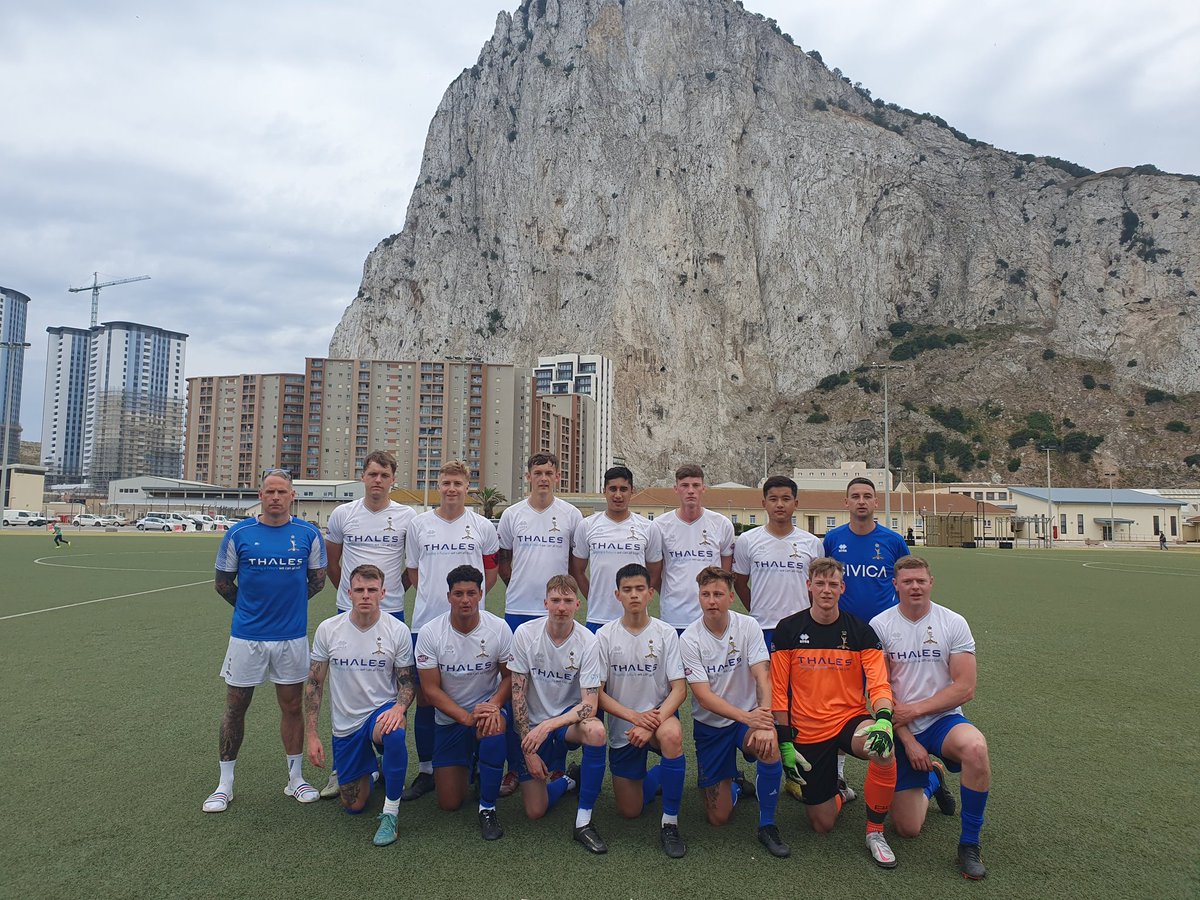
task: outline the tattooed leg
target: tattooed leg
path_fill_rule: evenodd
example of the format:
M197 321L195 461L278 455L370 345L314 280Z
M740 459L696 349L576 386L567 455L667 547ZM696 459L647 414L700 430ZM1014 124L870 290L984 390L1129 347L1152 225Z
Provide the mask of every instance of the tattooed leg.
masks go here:
M228 686L227 691L227 701L220 728L219 747L219 757L221 761L236 760L244 734L244 718L253 696L254 688Z

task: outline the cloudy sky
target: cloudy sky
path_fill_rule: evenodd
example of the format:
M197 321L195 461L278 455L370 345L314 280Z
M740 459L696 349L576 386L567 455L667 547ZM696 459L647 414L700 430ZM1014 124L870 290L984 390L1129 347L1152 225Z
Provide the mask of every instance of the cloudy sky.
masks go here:
M26 439L39 439L47 325L88 325L90 295L67 293L68 286L145 274L152 279L101 291L100 320L126 319L187 332L187 375L302 370L304 356L325 354L333 328L358 287L364 257L380 239L400 229L429 122L447 84L474 61L501 8L514 9L518 0L448 0L435 4L381 0L145 3L125 1L44 0L0 6L0 283L31 296L22 416ZM961 131L1005 149L1057 156L1096 169L1150 162L1167 171L1200 173L1200 5L1182 0L1146 0L1133 6L1113 0L978 0L928 0L803 3L792 0L744 0L748 9L775 18L796 42L885 100L941 116Z

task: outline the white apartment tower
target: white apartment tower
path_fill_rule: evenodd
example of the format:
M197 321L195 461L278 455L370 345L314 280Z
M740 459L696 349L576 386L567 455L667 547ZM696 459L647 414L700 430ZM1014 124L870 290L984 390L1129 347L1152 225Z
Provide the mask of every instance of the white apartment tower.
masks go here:
M16 463L19 459L21 434L20 417L22 380L27 312L29 297L23 293L0 286L0 375L0 434L0 440L7 449L9 458L0 460L0 465Z
M47 466L47 484L75 484L83 481L83 442L87 412L88 375L91 335L89 329L61 326L47 328L48 339L41 442L42 465Z
M600 490L603 484L603 473L613 465L612 438L612 417L614 386L614 370L610 360L599 354L562 353L555 355L539 355L535 372L535 389L537 395L579 395L589 397L595 402L595 429L590 442L592 451L585 454L591 471L585 481Z

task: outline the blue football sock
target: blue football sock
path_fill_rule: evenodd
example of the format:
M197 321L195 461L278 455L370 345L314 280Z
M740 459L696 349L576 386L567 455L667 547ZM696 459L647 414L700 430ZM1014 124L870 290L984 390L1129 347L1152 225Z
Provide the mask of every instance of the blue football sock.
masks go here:
M417 706L414 718L414 731L418 760L423 763L432 763L435 738L435 711L433 706Z
M940 782L939 776L936 771L930 772L928 780L923 792L926 798L931 798L937 789Z
M381 769L385 783L385 795L388 800L398 801L403 790L408 761L408 751L406 741L406 729L400 728L382 736L383 749Z
M740 786L736 780L730 780L730 786L731 800L732 808L736 808L741 792Z
M507 767L510 772L519 772L524 760L524 755L521 746L521 737L515 726L506 730L506 757ZM511 706L510 702L503 707L508 712L508 722L514 722Z
M961 809L961 821L962 829L959 843L968 844L980 844L980 832L984 819L984 812L989 793L988 791L976 791L960 785Z
M606 745L594 746L584 745L582 749L582 757L580 775L579 798L579 808L589 810L593 809L601 788L605 772L606 760Z
M658 767L661 771L661 781L663 793L663 814L669 816L678 816L683 793L685 777L685 757L681 755L673 758L663 758Z
M567 778L563 776L547 783L548 809L552 809L561 797L567 792L568 786Z
M480 805L484 808L493 808L498 797L506 751L506 740L504 734L490 736L478 742L480 789Z
M782 778L782 763L779 759L772 763L765 763L761 761L757 763L756 786L759 808L759 827L774 824Z
M652 767L647 771L643 781L643 806L648 806L655 798L661 785L662 768L660 764Z

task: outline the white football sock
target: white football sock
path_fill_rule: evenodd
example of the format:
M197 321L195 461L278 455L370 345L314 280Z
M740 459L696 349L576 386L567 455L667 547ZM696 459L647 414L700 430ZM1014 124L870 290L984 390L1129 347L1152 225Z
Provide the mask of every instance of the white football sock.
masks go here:
M219 762L220 770L220 777L217 791L232 795L234 779L234 768L237 760L231 760L225 761L223 760Z
M581 809L583 808L577 810L575 828L581 828L591 823L592 816L592 809Z
M418 774L426 774L433 775L433 768L432 761L419 761Z
M663 813L661 823L663 826L668 825L678 825L678 815L670 815Z
M844 780L844 776L845 762L846 758L844 754L839 753L837 759L837 773L838 777Z
M385 814L397 815L400 802L399 798L393 800L385 798L382 812Z
M303 754L286 755L286 761L290 786L304 781L302 765Z

